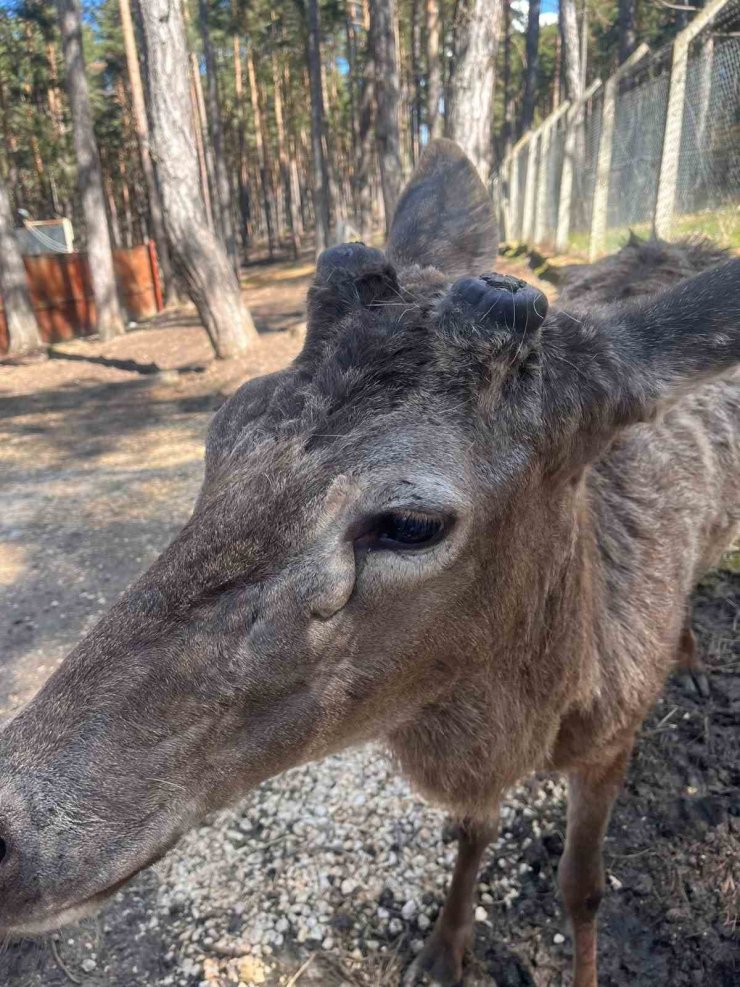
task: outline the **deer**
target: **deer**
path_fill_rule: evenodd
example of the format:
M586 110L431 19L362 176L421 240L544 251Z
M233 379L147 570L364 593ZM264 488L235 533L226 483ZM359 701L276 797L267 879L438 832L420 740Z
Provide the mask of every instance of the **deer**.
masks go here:
M432 934L403 977L406 985L426 979L447 987L461 981L473 927L473 893L483 853L496 832L497 807L507 789L533 770L561 771L568 775L568 829L557 877L573 935L575 987L597 987L597 913L605 890L603 840L639 726L681 653L691 588L731 541L740 515L740 260L731 259L646 299L549 311L545 295L521 280L495 274L496 224L485 188L459 146L443 140L430 143L398 204L384 252L357 242L333 247L321 254L308 296L307 332L301 354L283 370L246 382L216 413L207 436L204 481L189 521L162 554L71 653L0 735L0 927L7 935L38 934L88 914L172 847L186 830L278 772L354 745L380 740L415 788L459 819L459 850L448 894Z

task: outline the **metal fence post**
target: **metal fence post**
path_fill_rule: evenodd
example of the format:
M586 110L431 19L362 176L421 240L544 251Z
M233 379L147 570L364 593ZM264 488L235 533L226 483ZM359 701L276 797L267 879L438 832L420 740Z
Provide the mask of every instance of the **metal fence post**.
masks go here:
M697 13L693 20L674 40L669 96L664 133L660 172L655 210L654 224L656 235L668 240L672 232L674 207L677 186L683 122L687 69L690 44L711 19L727 4L729 0L710 0L706 7Z
M566 119L566 134L564 148L563 165L560 182L555 245L558 251L568 250L569 243L574 166L577 133L578 127L582 125L583 111L586 105L602 85L601 79L595 79L586 91L581 100L569 108Z
M589 251L589 259L593 261L604 250L608 223L608 205L612 150L618 85L624 75L632 69L649 51L649 46L643 42L620 66L605 84L596 178L593 201Z

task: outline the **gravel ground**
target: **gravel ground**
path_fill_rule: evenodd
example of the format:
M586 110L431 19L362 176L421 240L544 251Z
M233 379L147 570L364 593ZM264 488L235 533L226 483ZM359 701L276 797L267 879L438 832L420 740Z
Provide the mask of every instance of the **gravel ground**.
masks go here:
M415 796L377 748L366 748L301 767L268 782L235 807L192 832L159 864L118 895L101 916L38 942L18 941L0 953L0 982L20 987L58 987L69 982L101 987L327 984L354 987L394 984L425 938L442 902L455 854L454 832L444 815ZM285 265L257 273L249 295L263 331L287 323L295 331L266 333L255 355L226 365L209 364L203 334L186 315L106 345L88 341L65 348L72 358L0 370L0 463L3 479L0 518L0 716L25 702L72 645L158 552L185 519L200 482L203 436L213 410L240 379L284 364L298 349L307 269ZM694 621L711 673L711 699L689 698L673 683L647 723L606 841L610 889L603 910L601 956L604 987L728 985L740 982L737 953L739 831L737 726L740 718L740 576L728 569L711 577L695 597ZM566 982L571 947L553 879L563 844L565 792L560 778L530 779L509 795L503 811L501 837L484 859L476 901L476 943L466 983L519 987L556 987ZM111 363L122 358L191 372L149 378Z

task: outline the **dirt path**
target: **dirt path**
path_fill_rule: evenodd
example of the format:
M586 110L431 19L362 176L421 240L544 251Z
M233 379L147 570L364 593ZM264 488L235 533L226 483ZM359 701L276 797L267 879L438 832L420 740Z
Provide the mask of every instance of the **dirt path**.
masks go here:
M207 340L191 312L184 311L106 345L91 340L67 345L55 360L22 367L0 367L0 716L7 716L31 696L69 649L159 552L187 517L201 480L203 438L213 410L244 379L285 365L300 349L309 263L257 267L248 277L247 294L262 336L255 354L227 364L212 363ZM0 953L0 983L37 987L80 981L91 987L176 984L283 983L317 950L299 983L393 984L423 933L421 918L401 916L404 895L417 895L423 914L435 915L453 847L438 827L442 817L405 791L373 752L364 751L271 783L233 814L221 817L173 852L159 872L148 872L116 898L101 918L41 943L19 942ZM691 700L672 684L646 726L611 827L608 848L611 888L603 910L602 959L603 985L639 987L736 984L740 977L734 933L738 918L740 657L740 575L726 570L711 577L695 596L694 621L711 674L711 699ZM508 833L481 876L482 902L491 920L478 922L472 984L561 985L570 953L552 878L562 846L564 807L562 788L537 781L512 796ZM268 812L275 797L300 802L302 816L318 819L328 797L349 808L340 825L381 842L398 843L398 805L416 822L396 853L414 861L396 892L369 857L367 894L344 903L337 889L359 866L353 853L339 859L336 889L306 891L309 909L328 903L329 948L288 928L279 947L250 948L250 921L278 907L281 868L293 866L258 839L230 856L236 826L251 813ZM226 877L235 866L242 883L231 886ZM364 788L376 790L375 802L364 797ZM360 932L351 912L364 915ZM517 892L507 905L506 887ZM523 273L514 260L506 269ZM152 363L167 372L150 373Z

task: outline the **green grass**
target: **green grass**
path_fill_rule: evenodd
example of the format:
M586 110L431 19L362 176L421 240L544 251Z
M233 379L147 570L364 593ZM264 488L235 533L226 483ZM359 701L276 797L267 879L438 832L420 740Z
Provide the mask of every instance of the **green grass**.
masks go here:
M732 249L740 249L740 205L729 205L720 209L710 210L692 214L686 214L674 217L672 239L676 240L692 236L707 236L722 246ZM606 233L605 255L615 252L625 244L631 231L642 237L650 237L652 225L649 221L610 229ZM588 255L590 236L588 231L571 233L569 250L575 254Z
M674 221L673 236L679 238L698 233L709 237L721 245L733 249L740 249L740 205L734 205L715 210L692 214L687 214L677 217Z

